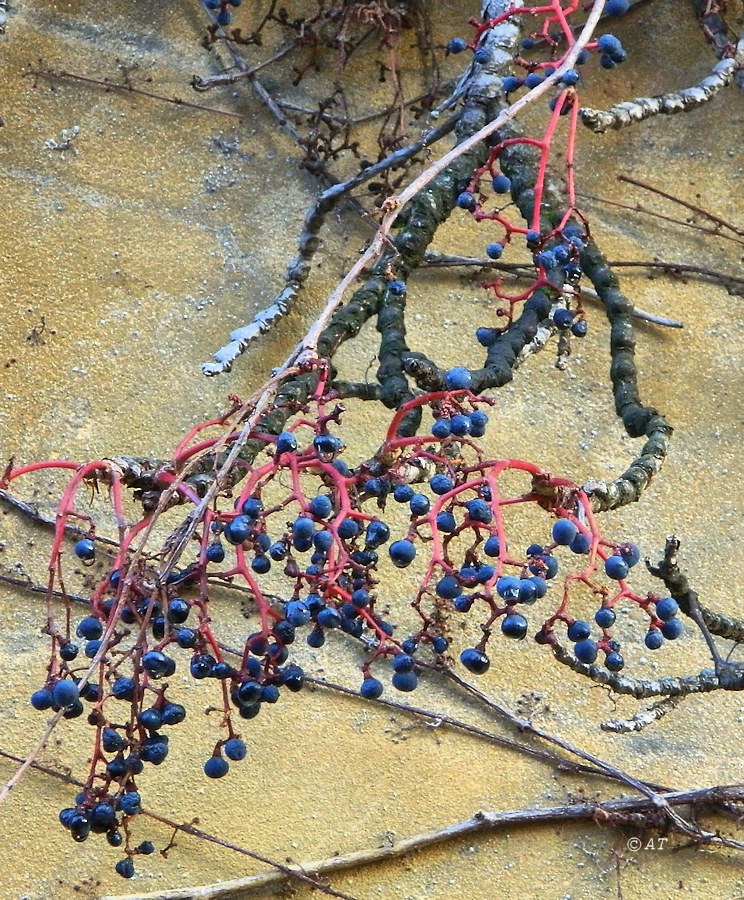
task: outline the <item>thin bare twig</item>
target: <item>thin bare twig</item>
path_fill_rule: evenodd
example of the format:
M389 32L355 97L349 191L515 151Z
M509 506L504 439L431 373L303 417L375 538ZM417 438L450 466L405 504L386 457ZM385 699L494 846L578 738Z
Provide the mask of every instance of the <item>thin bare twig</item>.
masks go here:
M737 227L720 217L701 207L683 199L666 192L647 183L626 175L621 174L617 176L619 181L633 185L663 197L688 209L698 215L702 216L712 222L720 228L725 228L732 231L739 236L744 236L744 230Z
M297 879L328 895L348 900L358 900L351 895L336 890L306 873L301 866L289 866L209 833L188 823L179 823L169 818L142 808L138 814L163 824L177 832L181 832L264 863L279 873L283 879ZM34 761L25 760L7 751L0 749L0 756L17 763L27 763L30 768L68 784L80 788L85 788L85 783L71 776L64 774Z
M310 871L318 876L388 861L422 849L487 831L513 827L585 821L595 825L634 829L665 828L665 823L659 822L653 802L646 799L621 799L601 803L589 802L542 808L538 807L500 812L479 812L468 819L382 846L302 864L296 871ZM219 900L239 894L243 897L248 893L279 885L289 876L279 871L273 871L230 881L197 887L107 897L102 900ZM734 785L670 793L663 796L668 806L704 806L724 800L737 803L744 801L744 786ZM638 815L646 817L639 828Z

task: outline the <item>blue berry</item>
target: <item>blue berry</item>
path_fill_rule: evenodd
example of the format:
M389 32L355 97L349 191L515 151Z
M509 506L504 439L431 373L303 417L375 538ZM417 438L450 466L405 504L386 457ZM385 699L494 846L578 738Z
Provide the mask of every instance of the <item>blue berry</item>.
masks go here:
M437 595L445 599L453 599L457 597L461 594L461 589L456 578L452 575L448 575L440 579L435 588Z
M418 676L412 671L407 671L405 672L395 672L392 678L392 683L393 687L402 692L410 692L416 689L418 682Z
M645 646L650 650L657 650L663 645L663 637L661 632L657 629L651 627L647 633L644 640Z
M443 440L450 436L451 433L450 420L446 418L441 417L434 422L431 429L432 435L438 439Z
M261 691L261 702L273 704L279 701L280 693L278 686L273 684L267 684L262 686Z
M554 254L547 249L536 254L534 258L535 263L540 266L549 271L555 268L558 264Z
M102 644L102 640L93 640L87 642L85 649L85 654L87 658L93 659L98 652Z
M74 546L74 552L81 560L88 561L95 559L95 546L93 541L88 538L83 538L85 539L78 540Z
M186 649L190 649L194 647L196 643L196 632L189 628L180 628L176 634L176 641L179 647Z
M498 174L492 178L492 187L495 193L501 194L505 194L509 192L511 188L511 180L506 176L502 174Z
M277 454L293 452L298 448L297 440L292 432L284 431L277 436L275 445Z
M153 650L145 653L142 658L142 664L148 674L154 679L158 679L167 675L169 668L168 658L162 652Z
M219 541L208 546L206 552L206 557L207 561L215 563L220 563L224 561L225 557L225 550L223 546Z
M171 726L179 724L184 721L186 714L186 710L181 704L175 703L168 703L161 709L161 719L162 725L167 725Z
M225 8L226 9L220 9L216 17L217 24L221 26L226 26L230 24L232 16L229 10Z
M541 232L534 230L528 230L525 236L528 246L533 245L539 244L541 240Z
M460 595L453 600L453 607L456 611L466 613L471 609L474 601L472 597L465 595Z
M54 698L52 692L45 688L36 691L31 696L30 701L33 708L39 711L44 711L50 708L54 702Z
M458 390L465 390L470 388L472 384L472 376L467 368L462 366L457 366L446 372L444 379L446 388L451 391Z
M370 598L369 592L365 589L361 588L354 591L351 596L351 603L358 608L364 608L368 606ZM392 558L392 547L396 545L391 545L390 552ZM414 549L414 555L415 553L415 547Z
M410 505L411 513L416 516L422 516L429 512L430 506L430 501L424 494L416 494L411 498Z
M488 416L481 411L475 410L469 415L470 423L470 432L473 437L480 437L484 435L488 421Z
M563 330L570 328L574 318L575 313L571 310L563 308L557 308L553 314L553 322L558 329Z
M471 672L478 675L483 674L490 668L490 660L486 654L474 648L468 648L463 650L460 656L460 660L463 666Z
M578 661L586 664L590 664L594 663L597 657L598 648L595 641L587 638L577 642L574 647L574 653Z
M399 503L406 503L410 501L414 495L414 489L408 484L398 484L394 489L393 494L394 500Z
M366 536L366 546L370 548L376 548L387 542L390 536L390 530L386 523L380 520L372 520L367 527Z
M253 531L254 526L252 518L246 515L239 515L232 519L225 529L224 534L227 541L236 546L242 544L250 536Z
M470 420L468 415L458 414L452 417L450 424L452 434L453 434L459 437L466 436L470 431Z
M357 536L360 531L360 526L355 520L347 518L348 519L343 520L338 527L338 535L343 539L351 539Z
M641 557L641 551L639 547L632 543L626 543L619 546L620 554L628 565L631 568L639 562Z
M315 528L313 520L307 517L298 517L292 525L292 533L294 538L303 540L311 540L314 533Z
M79 699L79 690L76 684L70 680L61 680L56 683L52 689L52 696L55 705L61 708L65 708L73 706Z
M598 48L601 52L608 53L616 52L623 47L618 38L611 34L603 34L598 39L597 44Z
M113 805L107 802L102 802L93 807L90 812L89 816L91 824L93 830L101 833L116 825L117 821L116 816L116 812Z
M507 94L514 92L522 85L522 81L518 77L512 76L506 76L502 82L503 91Z
M230 738L224 745L223 750L228 759L235 761L241 761L247 756L247 748L245 742L238 738Z
M203 769L206 776L213 779L223 778L229 771L229 763L220 756L212 756L204 765Z
M580 78L580 73L575 69L568 69L564 74L562 78L563 83L568 86L573 86L577 84Z
M621 580L627 577L629 571L629 567L625 560L620 556L610 556L606 561L604 566L606 575L613 580Z
M129 856L115 863L115 870L117 874L126 879L130 879L134 876L135 872L133 860Z
M141 798L139 793L135 791L131 791L131 792L124 794L119 800L117 805L119 810L126 816L132 816L140 812L141 806Z
M527 633L528 627L528 623L525 617L520 614L512 613L502 618L501 631L505 636L516 639L523 639Z
M657 618L666 621L673 619L679 611L679 607L677 601L671 597L667 597L657 601L655 606Z
M145 739L140 755L142 761L158 766L162 764L168 755L168 750L167 739L163 740L161 735L155 734Z
M475 51L474 56L474 61L482 65L487 63L491 57L489 50L485 47L480 47Z
M101 621L97 618L93 616L88 616L79 623L76 629L76 633L78 637L88 640L97 640L102 637L103 629Z
M507 603L514 603L519 600L519 596L521 584L520 579L514 576L505 575L499 578L496 584L497 592Z
M377 699L383 694L383 684L378 679L371 677L366 677L363 681L360 690L360 695L366 699Z
M332 607L327 607L318 612L316 619L317 623L322 627L331 629L341 627L342 623L342 618L338 610Z
M268 556L265 556L262 552L255 557L251 563L251 569L259 575L264 575L271 570L271 561Z
M519 587L518 594L516 599L521 603L532 604L538 599L538 594L537 587L533 579L519 579Z
M535 40L531 37L526 37L521 40L521 47L526 50L532 50L535 46Z
M302 690L305 682L305 674L303 669L298 665L294 664L286 667L282 672L283 683L291 692L296 693Z
M317 649L323 646L325 642L325 635L321 627L317 627L307 635L306 640L308 646Z
M571 331L574 336L578 338L582 338L585 337L588 331L588 324L585 319L580 319L572 323L571 327Z
M615 651L612 651L606 655L605 661L605 665L608 670L612 672L619 672L624 666L624 659L621 654Z
M536 72L532 72L526 76L524 83L527 88L530 89L534 88L541 84L544 80L544 77Z
M454 483L450 476L442 474L436 474L431 478L429 483L432 491L436 494L441 496L451 491L454 487Z
M413 658L406 651L395 655L392 662L392 665L395 672L408 672L413 670L415 662Z
M405 282L399 279L396 279L388 283L387 288L388 292L394 296L401 296L405 295L407 290Z
M591 627L588 622L580 620L575 620L568 628L568 638L573 642L577 642L582 641L589 637L591 633Z
M254 520L258 519L261 515L263 510L263 503L259 498L253 497L249 497L243 502L241 510L243 514Z
M435 653L440 654L445 653L448 648L449 643L445 637L441 636L435 636L432 640L432 648Z
M326 495L318 495L310 501L309 508L311 513L318 518L324 519L331 515L333 508L330 498Z
M313 538L313 544L316 549L321 555L321 556L328 552L334 543L334 538L332 532L324 530L316 533ZM319 562L322 561L319 557Z
M314 437L313 442L313 446L320 457L330 459L334 457L340 450L342 446L341 440L336 436L328 434L321 434Z
M605 14L612 16L621 16L627 13L630 5L629 0L608 0L605 6Z
M447 49L449 53L456 54L463 52L468 47L467 41L461 37L455 37L450 40L447 45Z
M576 554L587 554L591 548L591 537L580 532L579 531L569 545L569 549Z
M162 719L160 713L155 708L151 708L142 711L138 716L138 723L148 730L152 731L156 731L162 726Z
M487 524L491 522L493 514L490 506L484 499L475 499L467 502L466 506L469 518L477 523Z
M211 654L200 654L193 657L190 663L190 672L191 676L198 680L202 680L210 676L216 661Z
M456 521L453 513L447 510L443 510L436 516L436 525L438 530L447 533L452 533L456 527Z
M294 600L286 603L284 609L285 619L294 627L300 627L309 622L311 615L310 611L305 603L299 600Z
M578 528L574 523L566 519L560 519L554 523L552 530L553 539L557 544L566 546L570 545L578 533Z
M681 636L684 632L684 626L681 620L676 618L672 618L664 622L661 626L661 632L664 637L669 640L674 640Z
M612 609L604 607L596 611L594 618L597 625L603 629L607 629L613 626L616 620L616 614Z
M460 208L468 211L473 210L476 206L476 198L471 192L465 191L459 194L456 201L456 205Z
M491 557L491 558L498 557L500 553L500 542L497 535L492 535L485 541L483 548L484 555Z

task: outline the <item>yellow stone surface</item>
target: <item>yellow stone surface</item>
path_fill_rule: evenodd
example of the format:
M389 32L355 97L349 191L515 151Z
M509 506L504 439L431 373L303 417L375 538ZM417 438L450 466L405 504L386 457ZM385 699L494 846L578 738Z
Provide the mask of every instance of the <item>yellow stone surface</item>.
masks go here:
M206 381L199 368L229 333L274 296L317 183L297 166L298 153L244 84L197 96L188 87L192 74L217 70L197 40L205 21L199 3L39 2L12 6L0 47L0 177L2 212L0 219L0 458L18 463L47 458L89 459L126 453L164 457L187 428L225 408L229 392L248 396L292 349L370 233L347 213L331 219L307 293L299 307L237 363L230 376ZM180 669L172 683L191 712L173 734L170 759L141 779L147 807L178 822L199 818L199 828L276 860L301 862L383 845L490 810L501 811L619 795L612 783L560 774L543 762L446 727L427 727L408 714L320 690L289 696L244 729L250 755L220 782L208 782L200 772L218 732L202 712L215 700L207 686L190 682ZM637 306L685 321L682 332L638 324L638 358L642 396L665 413L676 429L670 459L642 503L603 520L608 537L636 540L653 559L670 532L681 536L683 565L708 606L741 616L740 582L744 563L740 474L744 340L740 297L702 280L666 280L628 271L622 282ZM634 829L614 830L587 823L515 828L471 837L333 878L334 887L357 898L499 898L733 898L744 894L741 855L693 848L627 851ZM478 685L540 726L634 775L680 789L742 782L742 701L735 693L690 698L666 719L635 736L601 732L601 721L630 716L640 707L557 667L545 647L494 640L494 664ZM182 835L168 857L137 860L138 876L126 884L112 872L119 855L98 836L76 846L56 821L74 789L31 772L0 807L0 898L38 900L145 893L242 877L267 867L238 853ZM522 457L577 481L619 475L638 449L614 417L608 382L607 326L598 304L588 301L589 335L575 346L567 372L556 371L551 350L530 359L497 395L488 441L495 455ZM599 137L580 133L576 175L581 192L686 219L688 212L616 181L623 172L696 202L742 229L744 92L732 86L703 110ZM713 58L687 4L656 0L611 26L631 50L629 64L601 78L594 62L585 101L594 107L692 84L708 72ZM30 709L27 697L44 679L43 599L0 584L0 748L24 756L37 742L46 717ZM741 276L742 238L727 239L582 197L599 240L610 258L694 262ZM476 326L490 321L489 296L459 270L419 273L410 283L410 341L445 366L464 360ZM694 632L649 660L638 616L621 624L630 675L686 674L710 665L703 641ZM49 535L1 509L2 571L44 582ZM26 68L51 67L97 78L119 79L116 60L133 67L137 86L241 114L242 120L70 82L33 79ZM481 707L431 677L410 701L518 740L519 736ZM84 776L92 731L81 718L58 727L39 760L62 773ZM358 652L339 638L319 651L296 650L310 674L357 686ZM374 407L351 410L346 427L350 458L372 450L388 418ZM463 215L454 215L434 242L444 252L477 253L492 238ZM343 349L338 364L360 377L375 364L376 331ZM433 4L438 41L463 32L474 5ZM215 594L215 616L234 643L246 626L232 595ZM60 482L38 477L17 492L50 513ZM391 604L405 621L411 577L399 572L386 583ZM351 94L362 110L380 88L353 64ZM170 829L136 820L133 837L167 845ZM80 130L65 153L44 146L75 125ZM265 83L280 94L287 84L268 70ZM10 778L16 767L0 758L0 782ZM309 91L329 74L320 72L298 89ZM310 897L310 890L295 884L285 896ZM237 13L249 23L252 4Z

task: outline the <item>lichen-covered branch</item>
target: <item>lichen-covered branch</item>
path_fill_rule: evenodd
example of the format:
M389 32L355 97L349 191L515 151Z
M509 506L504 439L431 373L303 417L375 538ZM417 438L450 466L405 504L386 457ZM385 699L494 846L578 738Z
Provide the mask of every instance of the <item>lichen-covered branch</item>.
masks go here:
M692 110L712 100L720 91L732 81L736 67L734 59L725 59L715 65L711 74L692 87L652 97L640 97L616 105L607 110L601 110L585 107L580 110L580 116L584 125L595 133L603 133L611 128L616 130L658 115L672 115Z

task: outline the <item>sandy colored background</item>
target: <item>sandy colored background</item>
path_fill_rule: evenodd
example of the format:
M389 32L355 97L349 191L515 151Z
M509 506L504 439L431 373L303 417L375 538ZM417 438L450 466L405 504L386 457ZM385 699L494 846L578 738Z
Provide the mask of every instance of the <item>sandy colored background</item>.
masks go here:
M248 394L292 347L369 234L350 217L330 222L320 263L301 306L221 379L205 380L198 369L227 334L274 295L316 185L308 174L297 174L296 153L246 88L216 91L204 101L245 115L245 121L70 84L35 84L23 69L37 63L113 80L118 58L153 79L149 89L193 99L187 82L216 64L199 45L200 3L39 2L15 3L0 43L0 180L2 208L0 219L0 456L24 461L52 457L83 459L126 452L164 456L183 431L222 408L228 393ZM563 803L576 796L614 796L611 784L559 776L546 765L457 732L422 727L405 715L321 691L288 696L245 730L250 756L221 782L207 782L200 771L215 735L199 712L211 702L207 687L175 679L192 715L175 731L168 763L143 778L147 806L180 822L198 816L201 828L278 859L309 860L371 847L488 811ZM669 532L681 535L685 568L708 604L731 613L741 611L740 574L744 565L740 476L744 343L740 298L701 281L665 281L625 275L624 284L638 306L685 320L684 332L638 326L642 395L665 413L676 429L670 460L642 504L605 521L609 536L635 540L653 557ZM359 898L602 898L741 897L744 893L743 858L702 850L624 852L628 834L581 826L513 830L466 840L335 878L334 886ZM537 723L637 775L681 788L741 782L744 703L736 694L688 699L672 716L637 736L613 736L598 730L606 718L631 715L638 707L556 667L544 647L495 641L495 664L479 684L508 706L531 710ZM167 861L154 856L138 863L138 878L126 884L112 872L119 855L98 838L75 846L57 822L57 811L70 803L71 788L31 773L0 809L0 899L91 898L201 884L261 871L261 864L183 836ZM500 394L488 439L498 456L521 456L576 480L620 473L638 448L618 427L607 385L606 321L590 302L589 333L562 374L548 352L532 359ZM704 110L601 137L579 136L580 189L678 216L680 211L616 182L622 171L693 199L744 227L741 137L744 129L744 93L731 89ZM708 71L712 58L686 3L655 0L612 27L630 49L632 62L610 77L593 77L586 101L596 106L694 83ZM43 678L46 651L38 599L0 585L0 744L21 755L34 745L44 721L26 699ZM586 200L585 205L610 258L693 261L740 274L742 245ZM459 273L418 274L410 283L412 339L443 365L461 361L476 326L489 322L488 297ZM0 565L42 581L49 537L2 510ZM696 671L708 664L701 640L691 634L650 661L630 623L625 644L629 674ZM60 726L42 761L80 775L86 769L90 730L83 719ZM337 639L318 652L297 647L308 672L358 685L356 650ZM410 700L510 735L508 729L436 682L427 680ZM346 429L351 454L370 450L387 417L372 407L352 412ZM472 253L490 240L457 214L436 239L439 250ZM435 16L441 41L461 32L476 3ZM244 622L227 594L215 602L226 633L237 640ZM44 142L76 124L75 153L45 150ZM375 358L371 341L368 358L349 347L338 358L360 374ZM25 496L51 510L53 490L41 479ZM137 822L137 837L168 843L168 830ZM406 585L399 574L390 601L405 599ZM43 343L28 340L44 317ZM14 767L0 760L0 779L7 780ZM289 896L308 898L309 890L295 886Z

